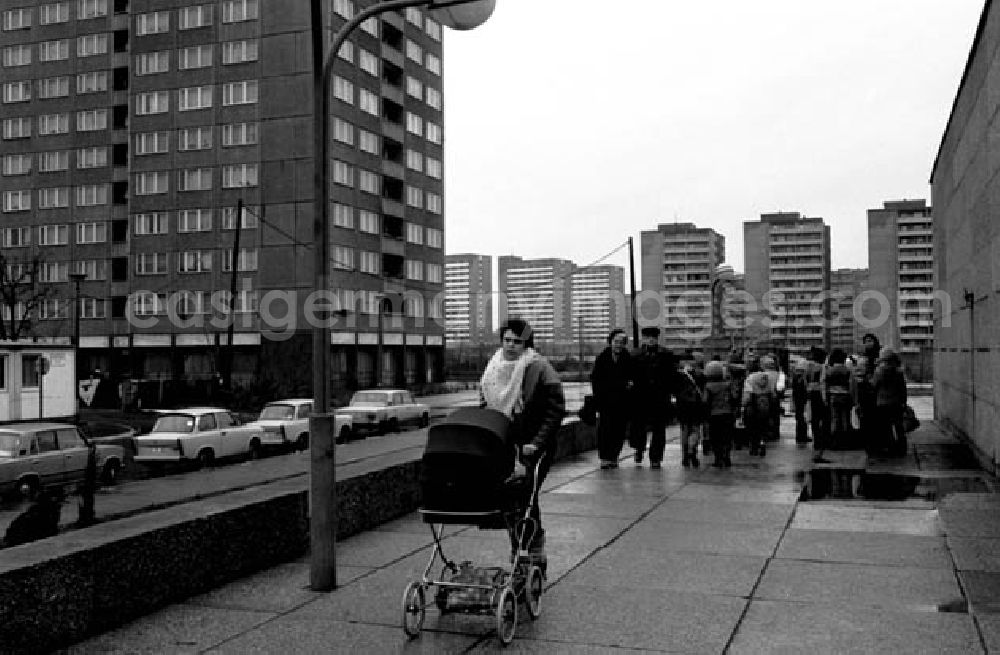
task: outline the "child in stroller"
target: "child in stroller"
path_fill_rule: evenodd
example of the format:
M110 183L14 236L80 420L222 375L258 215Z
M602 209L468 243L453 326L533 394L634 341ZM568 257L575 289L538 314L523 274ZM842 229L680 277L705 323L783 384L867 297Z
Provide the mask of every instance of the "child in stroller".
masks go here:
M516 627L518 601L523 600L532 619L539 615L545 572L531 558L529 548L538 526L532 515L532 506L537 503L540 457L532 470L516 469L518 447L512 438L511 421L501 413L490 409L469 407L457 410L445 421L430 428L422 463L421 486L423 495L420 512L424 521L430 525L434 541L434 547L422 578L409 584L403 596L403 627L408 636L415 637L421 631L429 595L442 613L453 611L495 615L498 634L504 645L512 641ZM476 568L470 560L459 564L445 555L442 543L444 525L473 525L481 529L506 529L510 543L510 556L506 566ZM439 558L441 566L437 576L430 575Z

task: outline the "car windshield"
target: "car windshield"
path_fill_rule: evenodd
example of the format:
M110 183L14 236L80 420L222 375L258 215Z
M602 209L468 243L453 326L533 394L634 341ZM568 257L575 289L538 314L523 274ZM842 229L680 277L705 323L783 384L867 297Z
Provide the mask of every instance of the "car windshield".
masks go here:
M19 443L19 436L17 433L7 432L0 432L0 458L12 458L18 455L17 454Z
M372 405L385 406L387 403L387 397L384 393L378 392L356 392L352 398L350 404L353 405Z
M163 432L192 432L195 424L195 420L193 416L188 414L170 414L159 417L151 430L152 433Z
M284 420L293 419L295 410L294 405L284 404L270 404L264 407L260 415L260 420Z

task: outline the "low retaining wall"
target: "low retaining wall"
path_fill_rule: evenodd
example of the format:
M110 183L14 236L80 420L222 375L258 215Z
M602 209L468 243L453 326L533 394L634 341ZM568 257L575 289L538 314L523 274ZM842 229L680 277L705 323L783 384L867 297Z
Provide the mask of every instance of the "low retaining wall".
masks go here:
M0 653L44 653L111 629L170 604L306 554L309 541L308 510L308 478L295 478L68 532L41 541L3 550L0 562ZM419 506L419 459L338 481L338 536L343 539L414 511ZM595 448L596 431L574 419L563 424L556 460Z

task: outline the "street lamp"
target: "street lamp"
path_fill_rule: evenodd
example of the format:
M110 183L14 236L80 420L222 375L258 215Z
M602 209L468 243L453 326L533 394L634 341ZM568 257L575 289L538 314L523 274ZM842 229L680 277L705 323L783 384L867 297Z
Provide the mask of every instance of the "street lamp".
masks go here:
M333 66L342 45L353 30L370 18L387 12L413 7L430 10L432 16L444 26L461 30L471 29L486 21L493 13L496 0L385 0L361 9L335 32L328 50L324 46L323 0L311 0L311 24L313 51L314 187L314 219L313 223L314 273L313 295L316 301L327 300L330 292L329 261L329 227L327 212L329 203L327 146L330 111L329 89ZM314 590L325 591L336 587L335 552L336 508L333 496L335 491L333 417L330 413L329 375L330 367L330 321L325 317L312 328L314 414L310 420L311 494L310 530L311 534L311 566L310 583Z

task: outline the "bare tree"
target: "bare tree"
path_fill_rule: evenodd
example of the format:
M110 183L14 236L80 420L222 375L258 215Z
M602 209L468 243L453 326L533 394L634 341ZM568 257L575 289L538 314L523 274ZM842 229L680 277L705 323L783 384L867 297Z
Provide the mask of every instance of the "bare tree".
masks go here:
M4 252L0 252L0 307L3 312L0 316L0 340L17 340L34 334L34 322L37 318L39 305L52 295L53 288L49 285L40 283L39 277L42 261L37 254L28 261L9 260Z

